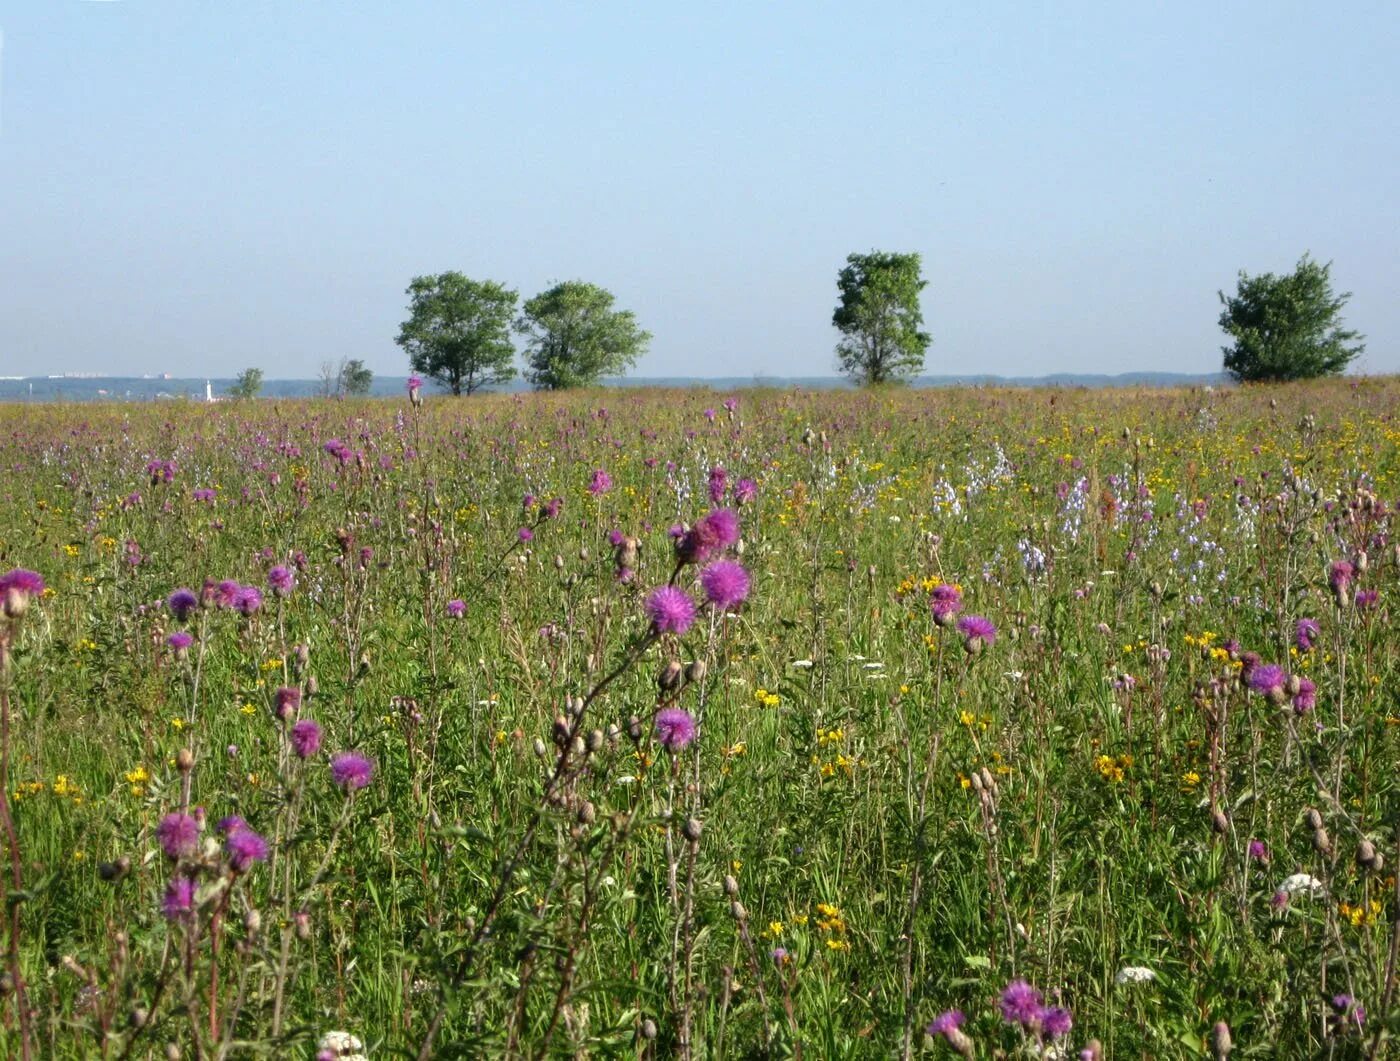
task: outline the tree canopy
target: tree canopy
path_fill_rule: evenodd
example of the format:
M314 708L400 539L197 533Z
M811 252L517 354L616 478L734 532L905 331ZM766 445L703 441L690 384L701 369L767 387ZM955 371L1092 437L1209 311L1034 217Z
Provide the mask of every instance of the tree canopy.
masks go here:
M510 329L519 294L494 281L473 281L459 272L451 271L435 275L415 277L406 291L410 298L409 319L403 322L397 342L409 355L412 370L444 384L455 395L470 394L484 386L507 382L515 377L514 348L510 340Z
M238 376L229 391L230 396L236 399L253 399L260 393L263 383L263 371L259 368L251 367L243 370Z
M644 351L652 335L640 328L632 311L613 310L614 295L599 286L579 281L562 282L525 302L515 328L526 340L526 377L538 389L558 389L595 384L604 376L623 374Z
M1341 312L1351 294L1333 295L1330 278L1331 262L1321 266L1305 254L1291 274L1279 276L1269 273L1251 277L1241 270L1235 296L1218 293L1224 308L1219 319L1220 326L1235 342L1223 348L1225 370L1238 381L1287 381L1339 374L1365 349L1358 333L1341 327Z
M836 348L841 371L864 384L877 384L916 375L923 367L925 353L932 340L921 328L923 320L918 296L927 283L920 277L921 261L918 253L872 252L868 254L851 254L838 276L839 302L831 322L844 336Z

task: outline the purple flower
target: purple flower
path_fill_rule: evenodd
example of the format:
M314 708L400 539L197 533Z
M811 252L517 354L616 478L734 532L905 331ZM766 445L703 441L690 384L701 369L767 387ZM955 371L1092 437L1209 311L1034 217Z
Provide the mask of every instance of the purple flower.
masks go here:
M213 590L213 599L219 608L233 608L242 589L241 585L235 580L226 579L219 582Z
M670 632L680 635L686 633L694 622L696 611L695 604L685 592L674 586L664 585L653 590L646 599L645 606L656 634Z
M964 1013L958 1010L949 1010L941 1014L926 1027L927 1034L931 1037L936 1037L940 1036L947 1037L962 1026L966 1020Z
M751 502L756 498L757 488L753 480L745 478L741 478L734 487L733 496L736 504L743 505Z
M416 375L410 375L407 379L406 384L407 390L411 395L421 389L423 382L421 378Z
M198 849L200 825L193 816L179 812L175 812L165 816L158 825L156 832L157 838L166 856L174 860L193 855Z
M249 828L248 824L245 819L238 815L228 815L221 819L216 823L215 830L220 834L226 836L241 829Z
M673 707L663 709L657 713L655 724L658 741L670 752L680 752L694 740L696 733L696 723L692 716L684 709Z
M683 563L703 563L713 555L736 544L739 539L739 522L737 514L729 509L716 509L700 519L687 531L683 531L676 541L677 558Z
M957 586L951 583L940 583L934 586L930 594L931 608L935 624L941 627L953 626L957 613L961 611L963 605L961 593Z
M775 946L770 952L770 956L774 963L780 967L790 960L790 955L786 948L779 946Z
M1260 663L1249 669L1247 680L1250 689L1262 696L1277 700L1283 697L1287 674L1281 666L1274 664L1264 664Z
M1358 590L1355 596L1355 605L1360 610L1368 610L1376 604L1379 598L1379 591L1374 589Z
M527 543L533 540L534 536L533 530L528 527L521 527L517 533L518 540L522 543Z
M259 589L253 586L243 586L239 590L235 598L233 606L239 613L245 616L251 616L260 609L262 602L262 595Z
M448 602L446 607L447 615L452 618L460 618L464 615L466 608L465 602L460 599L453 599Z
M1041 1029L1045 1037L1051 1039L1057 1039L1062 1037L1070 1031L1072 1024L1071 1014L1066 1008L1057 1006L1043 1008L1038 1016Z
M299 712L303 695L298 687L278 687L274 693L275 714L278 719L284 721Z
M172 650L178 654L181 654L187 651L193 643L193 639L192 635L185 631L175 631L168 636L167 643Z
M558 518L562 509L564 499L556 497L541 506L540 513L542 519L549 520Z
M728 475L725 469L717 466L710 470L708 482L708 492L712 503L717 505L722 501L728 485Z
M1251 861L1255 861L1267 864L1270 858L1267 846L1264 842L1258 839L1251 839L1248 844L1247 851L1248 857Z
M1316 705L1316 685L1311 679L1299 677L1297 681L1297 691L1293 694L1292 702L1296 714L1303 714L1314 709Z
M1041 1014L1043 999L1041 993L1023 980L1016 980L1007 985L1000 996L1000 1006L1003 1018L1007 1023L1019 1023L1028 1027L1038 1020Z
M310 719L302 719L293 724L290 730L290 741L297 756L304 760L313 756L319 751L322 739L322 730L318 723Z
M267 578L268 584L277 596L284 597L290 594L295 585L295 575L292 570L282 565L277 565L270 569Z
M332 780L335 785L348 793L365 787L369 784L374 772L374 764L372 760L358 752L349 751L338 754L332 758L330 767Z
M1304 618L1297 622L1295 630L1295 642L1299 651L1304 652L1310 651L1313 647L1313 641L1321 635L1319 625L1314 619Z
M267 860L270 846L264 837L244 825L244 827L231 830L228 834L225 845L233 870L241 873L254 863Z
M1334 593L1339 593L1348 588L1354 576L1354 569L1352 564L1346 561L1336 561L1329 566L1329 584Z
M751 583L749 574L740 563L729 560L719 560L709 565L701 572L700 581L708 600L717 608L723 610L729 609L743 602L749 594Z
M957 629L964 636L966 646L969 652L974 652L980 651L982 647L994 644L996 639L996 630L994 624L988 619L982 616L969 614L958 620Z
M738 399L734 397L727 397L722 403L723 408L729 413L735 412L738 406Z
M165 918L172 921L183 919L193 913L196 889L193 880L186 876L178 876L170 881L165 891L162 903L162 913Z
M604 469L598 468L593 471L588 487L589 492L595 496L599 496L610 491L614 485L611 477Z
M199 607L199 601L193 591L187 588L178 588L169 595L166 602L169 609L178 620L183 621Z
M212 488L197 488L192 493L192 497L195 502L211 503L215 501L218 493Z

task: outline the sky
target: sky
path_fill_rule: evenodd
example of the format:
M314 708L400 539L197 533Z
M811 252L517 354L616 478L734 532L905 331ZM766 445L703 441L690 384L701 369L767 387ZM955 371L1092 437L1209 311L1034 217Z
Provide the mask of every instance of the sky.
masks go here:
M383 375L408 372L395 340L412 276L453 269L510 285L527 298L561 279L604 285L655 337L635 376L832 375L837 272L851 252L914 251L922 255L928 373L1212 372L1221 366L1218 289L1233 290L1238 273L1288 272L1304 253L1332 263L1335 290L1353 292L1344 319L1368 337L1359 371L1400 372L1400 3L1378 2L1075 2L613 2L189 3L184 0L0 0L0 376L70 371L224 376L257 365L271 378L315 377L322 362L353 356Z

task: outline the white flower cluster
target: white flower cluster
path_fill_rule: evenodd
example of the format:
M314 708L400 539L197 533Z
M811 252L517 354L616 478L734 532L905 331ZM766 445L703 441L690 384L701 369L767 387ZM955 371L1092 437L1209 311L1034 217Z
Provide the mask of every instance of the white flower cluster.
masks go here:
M348 1032L337 1030L326 1032L322 1037L318 1045L318 1057L329 1056L336 1058L340 1061L367 1061L367 1056L364 1052L364 1044L359 1038Z

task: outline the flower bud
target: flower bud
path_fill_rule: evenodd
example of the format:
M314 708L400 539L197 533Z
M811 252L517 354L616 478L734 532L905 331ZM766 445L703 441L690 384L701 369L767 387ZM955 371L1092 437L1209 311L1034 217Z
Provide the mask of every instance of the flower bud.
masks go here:
M705 661L697 659L689 663L686 668L685 676L688 683L697 683L703 681L707 674L707 665Z
M194 756L192 750L187 747L183 747L177 752L176 759L176 764L177 768L181 774L187 774L192 770L194 763Z
M657 1039L658 1029L656 1024L652 1019L648 1018L642 1022L640 1030L641 1037L648 1042Z
M261 915L259 911L255 909L250 909L244 914L243 924L244 930L249 938L254 938L260 933L262 922Z
M1212 1028L1212 1042L1215 1061L1225 1061L1233 1047L1229 1025L1223 1021L1219 1021Z
M725 895L731 898L737 898L739 891L737 881L732 875L726 874L723 880L723 888Z
M1305 811L1304 820L1309 828L1315 830L1323 826L1323 821L1319 812L1313 808L1309 808Z
M702 823L697 819L692 817L687 819L682 828L682 832L686 840L693 844L697 843L700 839L702 831Z
M680 662L672 658L666 663L657 679L659 688L663 691L672 691L679 687L683 678L684 670Z

